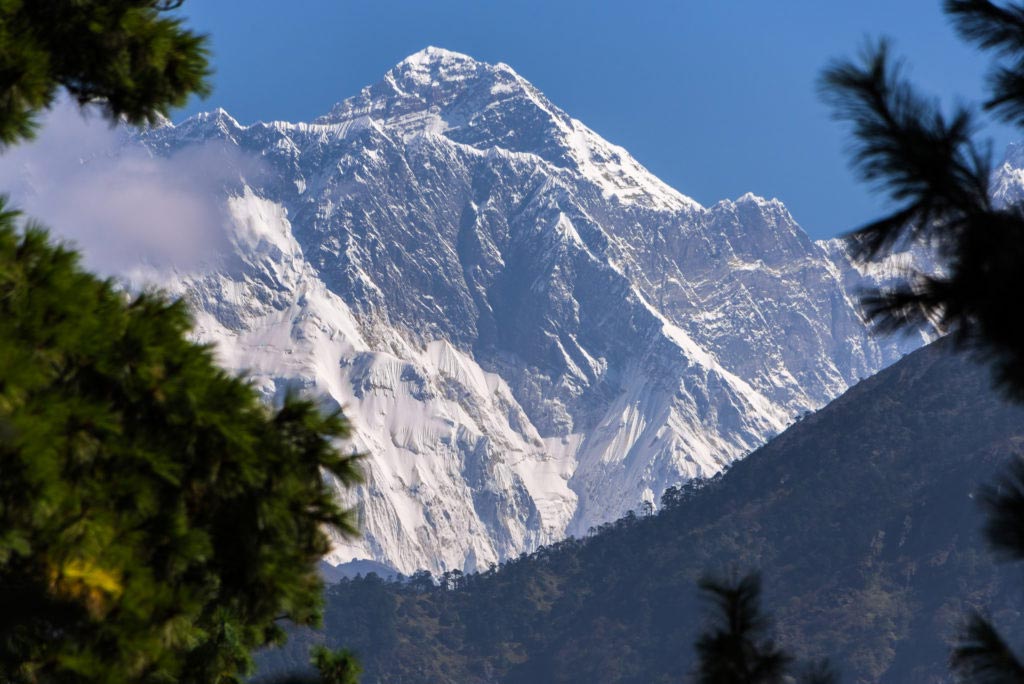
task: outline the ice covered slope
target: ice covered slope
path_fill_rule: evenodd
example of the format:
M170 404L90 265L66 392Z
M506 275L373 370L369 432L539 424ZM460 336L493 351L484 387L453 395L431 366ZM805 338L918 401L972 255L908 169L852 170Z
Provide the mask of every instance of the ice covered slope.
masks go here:
M330 561L371 558L403 570L477 568L615 518L684 478L707 476L764 442L801 412L815 408L901 355L903 347L871 338L845 287L850 266L807 238L781 203L749 195L706 208L659 181L629 155L562 111L508 66L486 64L456 53L429 47L396 65L383 79L311 123L238 123L221 110L150 131L140 141L157 155L169 155L194 144L212 144L261 160L259 171L239 167L237 180L213 188L224 208L230 248L200 269L175 274L164 284L187 297L199 316L199 337L215 343L226 365L251 374L269 399L292 387L302 387L346 409L357 427L354 447L367 452L368 481L353 496L366 532L362 540L337 546Z

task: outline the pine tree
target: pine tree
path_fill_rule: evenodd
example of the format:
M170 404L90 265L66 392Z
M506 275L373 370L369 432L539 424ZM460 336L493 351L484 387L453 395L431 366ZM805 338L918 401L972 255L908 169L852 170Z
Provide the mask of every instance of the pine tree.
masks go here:
M282 621L314 625L319 619L322 588L316 565L329 546L326 527L348 535L357 533L350 515L339 507L326 477L344 487L359 480L356 457L339 453L336 442L348 436L349 424L339 413L324 412L312 402L289 396L276 411L263 406L251 386L217 368L210 349L189 341L190 318L184 305L151 293L132 297L80 268L76 253L52 242L44 230L22 219L0 199L0 681L33 683L236 682L249 669L251 650L283 639ZM182 0L0 0L0 145L31 138L39 116L63 89L80 104L96 104L111 119L141 125L209 89L206 39L183 28L182 19L169 14ZM359 670L350 654L317 654L324 681L354 682Z
M760 607L761 579L756 572L737 579L723 579L706 576L698 582L702 594L712 606L712 619L695 644L698 657L698 665L694 680L699 684L773 684L796 681L802 684L838 684L839 678L827 659L804 666L795 680L791 673L795 662L791 654L776 646L771 636L770 620Z
M269 684L358 684L362 668L352 653L346 650L334 651L321 646L313 649L311 663L316 670L316 674L287 676L273 679Z
M313 663L319 672L321 684L358 684L358 678L363 670L351 652L346 650L338 651L331 651L323 647L313 650Z
M313 403L289 397L276 412L263 407L252 387L216 368L211 351L186 339L191 321L183 304L147 294L131 298L79 268L75 253L52 244L38 227L17 228L14 212L0 213L0 678L5 681L104 682L180 680L202 682L232 681L248 667L250 650L280 640L282 619L309 625L318 620L322 586L315 564L330 547L324 526L355 534L352 518L339 508L324 473L346 486L358 480L355 458L339 454L333 442L348 435L348 425L339 414L323 414Z
M207 39L184 28L182 19L169 13L183 3L179 0L0 0L0 144L8 145L32 136L37 127L39 113L51 106L62 88L80 104L97 103L112 120L122 118L132 124L153 123L172 108L183 105L193 94L204 95L210 90Z
M708 577L701 580L699 585L703 595L711 602L714 612L712 624L697 640L696 646L699 662L696 680L700 684L774 684L782 681L792 660L791 656L776 647L768 636L769 624L760 607L761 582L759 575L751 574L736 581L725 581Z

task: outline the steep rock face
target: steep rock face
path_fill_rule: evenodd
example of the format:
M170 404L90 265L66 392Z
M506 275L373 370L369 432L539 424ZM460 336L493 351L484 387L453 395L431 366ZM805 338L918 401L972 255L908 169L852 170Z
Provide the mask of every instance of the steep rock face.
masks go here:
M615 518L684 478L708 476L764 442L799 413L820 406L915 345L872 339L850 297L849 263L807 238L781 203L749 195L706 208L665 185L622 150L562 112L511 69L431 47L397 64L383 79L312 123L258 123L244 127L221 110L149 131L139 141L155 154L170 155L195 144L223 146L226 159L255 156L259 164L238 167L238 180L212 189L224 201L228 249L201 269L161 276L166 287L189 298L199 318L198 337L215 343L227 366L250 374L268 399L299 386L345 408L356 424L355 448L367 452L367 482L353 494L366 532L362 540L338 543L330 561L371 558L403 570L477 568Z

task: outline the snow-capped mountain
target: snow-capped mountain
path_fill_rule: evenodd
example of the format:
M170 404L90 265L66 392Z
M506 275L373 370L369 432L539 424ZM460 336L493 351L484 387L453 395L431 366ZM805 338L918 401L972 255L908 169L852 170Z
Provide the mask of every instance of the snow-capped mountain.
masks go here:
M379 81L311 123L239 123L221 110L148 131L138 140L156 155L172 155L195 144L221 146L226 158L257 157L258 167L238 166L237 178L211 189L223 203L229 248L201 267L163 276L165 287L186 297L196 311L199 338L215 343L224 364L251 376L268 399L300 387L344 408L355 424L354 448L366 453L366 483L350 496L365 530L363 539L339 542L329 561L371 558L402 570L476 569L618 517L685 478L709 476L767 440L803 411L814 409L919 344L919 340L878 340L869 335L850 290L874 276L855 270L838 246L812 242L780 202L749 195L706 208L661 182L629 155L562 111L508 66L486 64L456 53L429 47L396 65Z

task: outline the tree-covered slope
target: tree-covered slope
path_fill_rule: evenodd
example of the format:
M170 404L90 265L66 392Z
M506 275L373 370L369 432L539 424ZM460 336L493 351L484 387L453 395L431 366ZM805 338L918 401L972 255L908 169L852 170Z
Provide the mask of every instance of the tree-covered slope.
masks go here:
M433 588L424 582L387 584L374 577L343 582L331 588L324 633L293 638L292 651L267 656L267 668L298 661L311 640L354 647L367 667L366 682L680 682L693 667L692 643L703 619L695 582L706 571L762 569L767 608L774 614L780 639L803 657L831 657L848 682L928 682L945 680L949 640L969 606L992 607L996 621L1010 636L1024 634L1022 579L1011 567L997 565L980 536L983 513L971 495L995 476L1024 440L1024 411L1003 401L990 387L989 373L939 344L920 351L854 388L737 464L727 474L650 518L626 518L583 540L569 540L480 575L446 577L447 588Z

